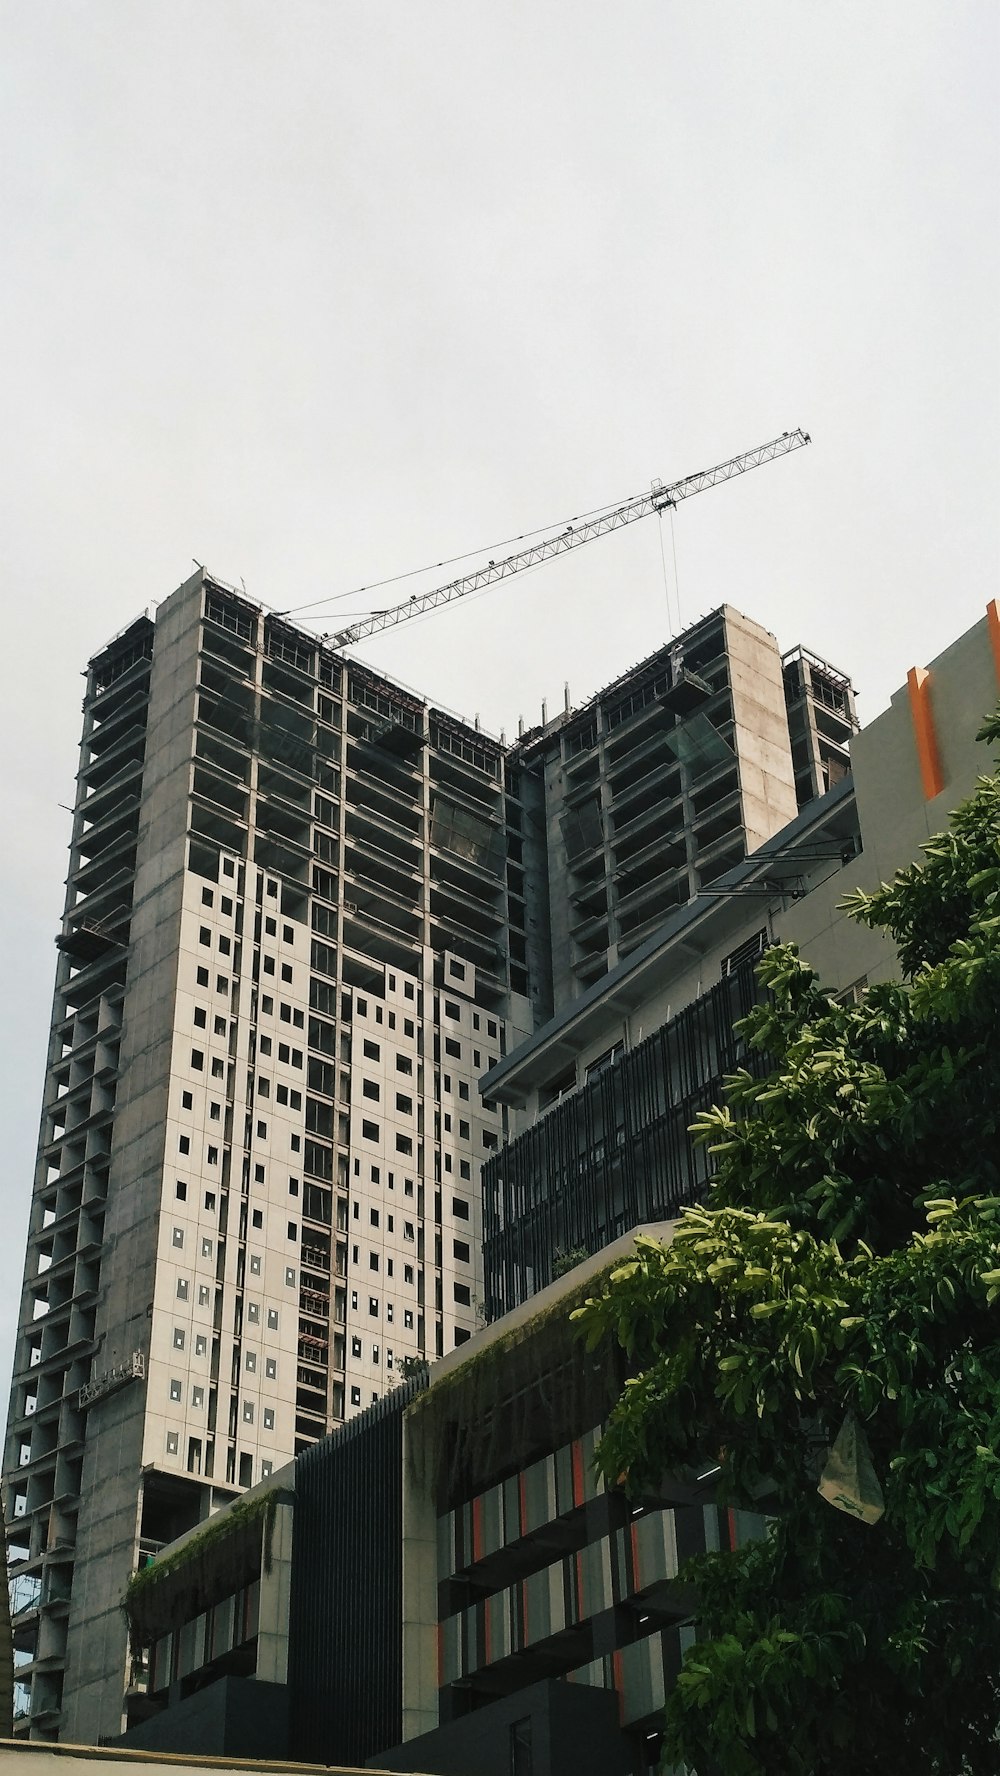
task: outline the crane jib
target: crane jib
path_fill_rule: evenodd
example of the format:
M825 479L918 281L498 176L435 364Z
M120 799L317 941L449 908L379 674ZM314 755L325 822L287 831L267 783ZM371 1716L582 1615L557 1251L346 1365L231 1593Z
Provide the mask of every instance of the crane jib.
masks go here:
M414 595L400 604L373 613L329 638L335 646L345 646L408 620L424 612L452 602L558 554L577 547L654 512L672 509L682 500L742 474L812 442L809 434L799 427L722 463L669 484L653 484L651 490L581 523L566 526L563 530L499 561L491 560L487 565L423 595Z

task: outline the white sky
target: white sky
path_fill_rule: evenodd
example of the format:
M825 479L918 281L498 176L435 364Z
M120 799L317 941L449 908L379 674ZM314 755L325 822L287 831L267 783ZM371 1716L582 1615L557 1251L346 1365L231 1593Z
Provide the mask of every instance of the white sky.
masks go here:
M674 521L684 622L728 599L773 629L784 647L801 640L853 675L867 721L906 674L974 621L998 589L998 9L993 0L822 0L574 1L392 0L0 0L3 41L0 136L5 382L2 477L8 676L3 703L7 856L2 874L4 1191L8 1236L0 1262L0 1369L15 1321L63 884L85 660L114 632L188 576L193 556L264 602L284 609L552 522L706 466L800 424L813 434L811 448L688 503ZM559 705L567 678L579 703L668 634L658 520L652 520L360 651L375 664L497 731Z

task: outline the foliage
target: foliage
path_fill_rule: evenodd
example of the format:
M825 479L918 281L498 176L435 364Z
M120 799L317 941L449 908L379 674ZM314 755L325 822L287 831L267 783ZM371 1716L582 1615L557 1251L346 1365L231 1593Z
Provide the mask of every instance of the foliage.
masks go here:
M516 1318L512 1326L462 1347L462 1356L415 1399L409 1410L414 1433L409 1440L410 1475L420 1487L432 1490L442 1507L488 1484L500 1466L525 1465L546 1450L577 1433L582 1423L597 1423L618 1396L625 1373L621 1351L609 1341L582 1363L570 1316L612 1267L559 1291L556 1298Z
M913 1768L939 1776L1000 1769L1000 1142L1000 1029L1000 777L995 772L954 816L950 831L926 845L924 858L874 895L854 894L846 910L896 941L904 980L871 987L860 1005L836 1004L790 945L769 951L760 968L770 996L743 1024L746 1039L775 1062L762 1081L743 1071L728 1082L725 1105L700 1116L696 1129L719 1163L707 1206L686 1211L669 1246L647 1241L574 1316L593 1349L613 1335L629 1355L634 1373L610 1419L599 1458L606 1477L653 1488L664 1474L720 1463L720 1500L767 1509L773 1518L767 1540L695 1562L702 1598L700 1639L689 1652L667 1709L665 1756L695 1769L744 1776L827 1776L854 1767L876 1776ZM825 1455L850 1410L863 1426L885 1497L885 1516L872 1527L831 1508L815 1491ZM990 722L983 737L1000 739L1000 721Z
M587 1246L578 1246L564 1250L558 1247L553 1254L552 1269L553 1280L559 1279L588 1258L589 1254Z
M239 1498L212 1517L171 1552L160 1555L138 1571L128 1584L122 1604L135 1646L147 1646L173 1627L196 1616L212 1603L252 1582L263 1570L270 1571L271 1546L278 1491L274 1488Z
M426 1379L429 1373L429 1365L426 1358L416 1354L405 1354L397 1360L397 1369L404 1381L419 1378Z

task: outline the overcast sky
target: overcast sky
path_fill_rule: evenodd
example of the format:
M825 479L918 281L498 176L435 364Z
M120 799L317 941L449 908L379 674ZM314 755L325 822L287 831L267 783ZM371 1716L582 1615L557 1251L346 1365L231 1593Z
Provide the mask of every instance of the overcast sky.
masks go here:
M801 424L813 446L688 503L663 528L653 519L359 651L375 664L496 731L559 704L566 679L578 703L668 636L664 566L685 623L728 599L771 628L785 648L800 640L852 674L867 721L906 675L979 617L998 587L998 26L996 0L756 0L530 0L394 0L1 0L4 406L2 478L7 678L3 703L7 851L2 893L5 1254L0 1254L0 1369L6 1372L19 1284L65 867L85 660L113 633L189 575L192 556L276 608L303 605L572 515L702 468Z

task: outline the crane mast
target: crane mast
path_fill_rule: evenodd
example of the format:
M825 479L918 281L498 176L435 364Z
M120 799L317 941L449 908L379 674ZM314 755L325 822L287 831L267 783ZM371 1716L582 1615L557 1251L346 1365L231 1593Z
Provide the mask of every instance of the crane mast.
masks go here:
M415 595L396 605L370 614L326 639L341 648L407 621L427 611L446 605L555 556L569 551L650 514L676 507L681 501L809 444L809 434L798 428L709 469L702 470L671 484L654 483L650 490L527 547L503 559L490 561L487 565L427 593Z

